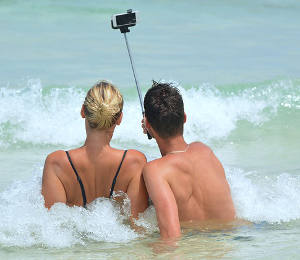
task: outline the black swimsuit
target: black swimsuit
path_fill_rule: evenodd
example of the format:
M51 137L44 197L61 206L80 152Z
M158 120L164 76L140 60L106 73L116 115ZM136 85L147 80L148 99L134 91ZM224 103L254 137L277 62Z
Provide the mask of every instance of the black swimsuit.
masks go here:
M68 151L66 151L67 156L72 168L73 169L79 183L81 190L83 201L83 207L86 207L86 203L87 203L85 191L84 186L80 177L77 172L76 168L74 166ZM119 166L113 180L110 192L109 199L112 195L114 190L114 188L116 181L118 175L125 157L127 152L127 150L125 150L123 154L123 156Z

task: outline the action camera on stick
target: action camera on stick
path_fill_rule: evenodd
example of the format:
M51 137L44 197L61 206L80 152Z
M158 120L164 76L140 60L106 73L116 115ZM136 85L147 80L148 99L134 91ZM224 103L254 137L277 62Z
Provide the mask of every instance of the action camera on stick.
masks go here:
M132 9L128 9L126 13L113 15L111 19L111 25L113 29L120 29L121 32L124 36L125 41L129 56L134 77L138 94L142 112L143 116L145 115L143 104L141 92L138 82L135 69L133 60L128 42L126 33L130 32L129 27L135 26L137 21L137 13L136 11L132 11ZM152 139L151 135L147 132L148 139Z

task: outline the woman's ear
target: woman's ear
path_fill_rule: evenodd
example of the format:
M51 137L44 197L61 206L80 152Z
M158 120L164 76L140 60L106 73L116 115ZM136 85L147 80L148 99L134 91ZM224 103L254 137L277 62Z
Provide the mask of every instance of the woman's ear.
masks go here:
M186 123L187 117L185 111L184 114L184 123Z
M82 105L81 112L80 113L82 118L85 118L84 107L84 105Z
M117 120L116 123L116 125L120 125L122 121L123 115L123 111Z

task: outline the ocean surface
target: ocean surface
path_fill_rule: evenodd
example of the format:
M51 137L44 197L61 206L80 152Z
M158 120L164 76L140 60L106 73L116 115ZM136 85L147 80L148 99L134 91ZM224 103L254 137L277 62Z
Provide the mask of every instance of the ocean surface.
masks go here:
M0 0L0 232L0 259L228 259L298 259L300 254L300 16L300 2L296 0L191 0L187 1L171 0L131 1L77 0ZM130 8L139 11L139 23L128 35L143 93L151 86L151 80L171 81L179 87L184 99L187 121L185 125L185 137L187 141L202 141L212 148L224 165L238 217L252 223L228 230L210 231L187 230L175 247L160 243L154 208L150 206L137 223L145 229L145 233L136 233L127 223L128 203L121 207L106 199L100 198L89 205L89 210L57 204L49 211L44 208L41 193L41 178L45 157L54 150L75 148L83 144L85 137L84 123L79 114L87 90L99 79L108 79L118 86L125 98L123 123L116 129L112 145L119 148L134 148L143 151L149 161L160 156L156 144L144 136L140 127L141 113L123 35L110 27L110 15L123 12Z

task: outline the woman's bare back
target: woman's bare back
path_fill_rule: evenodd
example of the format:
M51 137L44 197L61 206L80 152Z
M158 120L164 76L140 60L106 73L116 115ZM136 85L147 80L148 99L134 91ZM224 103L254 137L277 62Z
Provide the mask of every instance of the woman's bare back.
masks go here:
M58 192L62 186L65 193L65 203L68 205L84 206L84 198L82 188L74 170L71 165L71 161L83 185L87 204L99 197L110 197L111 190L114 178L116 177L113 191L120 191L127 193L133 204L132 209L134 213L142 211L147 207L147 194L141 173L146 161L145 156L141 153L135 150L128 150L127 152L109 147L105 147L100 153L91 153L85 146L69 151L70 161L65 151L56 151L48 156L45 164L43 182L47 182L47 175L55 175L62 185L57 185ZM48 207L52 205L50 200ZM48 192L45 188L43 193ZM117 171L118 175L116 176Z

